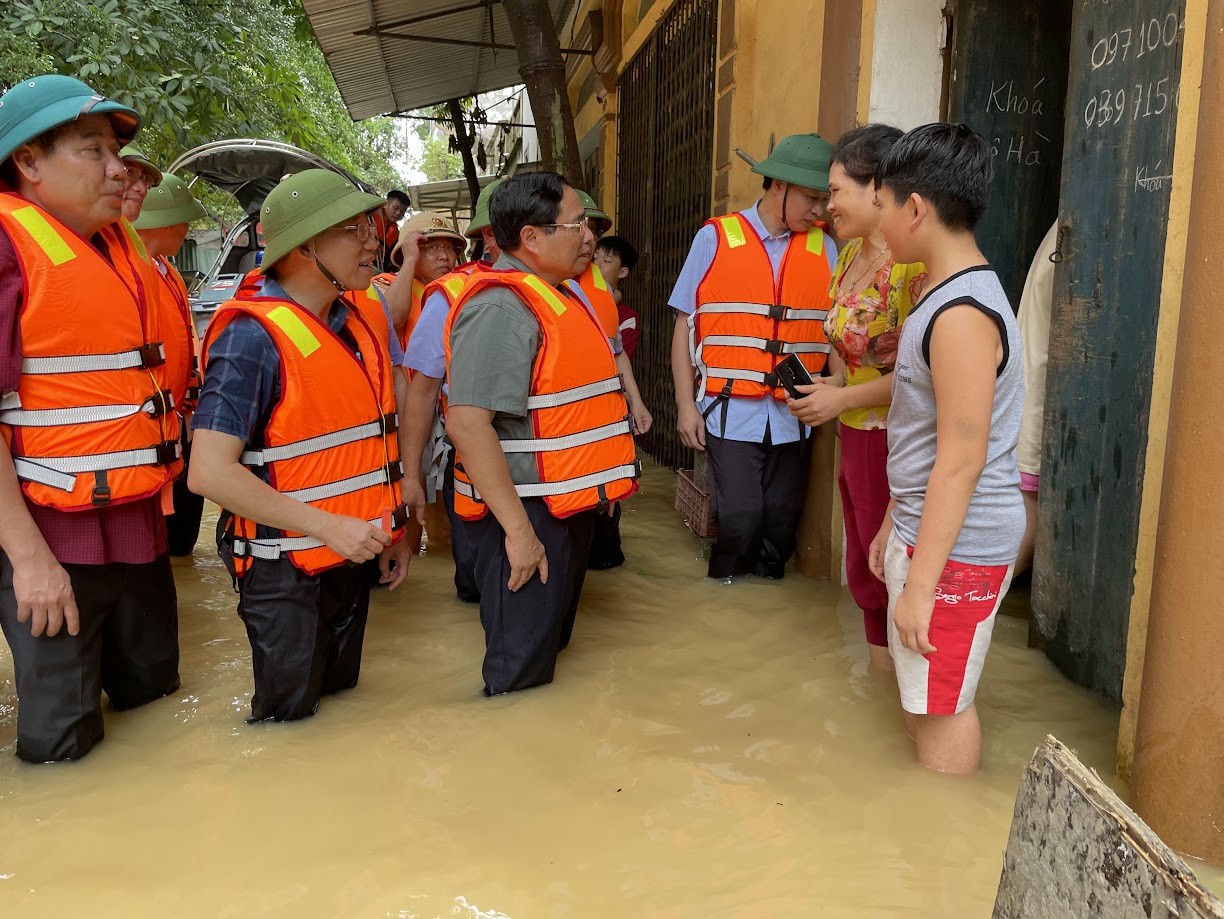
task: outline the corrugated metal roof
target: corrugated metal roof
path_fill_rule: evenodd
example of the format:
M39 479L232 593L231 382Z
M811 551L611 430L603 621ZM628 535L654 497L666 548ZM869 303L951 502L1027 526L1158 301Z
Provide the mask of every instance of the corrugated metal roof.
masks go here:
M513 45L511 30L500 2L482 4L480 0L301 0L350 115L356 120L404 111L522 83L515 51L398 39L382 35L354 34L372 28L405 34ZM556 22L562 23L571 11L575 0L550 0ZM403 21L457 10L422 21L407 23Z

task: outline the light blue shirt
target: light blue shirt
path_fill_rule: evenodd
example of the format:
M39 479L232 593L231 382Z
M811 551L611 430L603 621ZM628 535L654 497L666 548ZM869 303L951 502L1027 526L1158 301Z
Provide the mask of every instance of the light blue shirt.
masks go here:
M387 319L389 331L389 351L392 367L401 366L404 362L404 354L393 324L388 305L381 291L375 288Z
M436 379L444 378L445 373L444 329L449 309L449 300L441 291L434 291L426 297L403 356L403 366ZM567 282L570 291L578 297L591 314L595 315L594 309L585 293L576 282ZM624 349L619 333L613 345L614 354L618 354Z
M772 398L751 399L733 396L706 417L706 426L709 433L725 439L762 444L768 434L771 444L793 443L807 436L808 428L791 415L786 403ZM706 225L698 231L667 304L685 317L691 317L697 307L696 294L699 286L714 261L718 238L716 228ZM759 201L752 207L740 212L761 239L772 266L775 282L792 233L788 230L776 236L770 234L759 216ZM838 255L836 244L829 234L824 233L824 245L831 272L835 269ZM699 411L705 412L717 397L708 395L696 403Z

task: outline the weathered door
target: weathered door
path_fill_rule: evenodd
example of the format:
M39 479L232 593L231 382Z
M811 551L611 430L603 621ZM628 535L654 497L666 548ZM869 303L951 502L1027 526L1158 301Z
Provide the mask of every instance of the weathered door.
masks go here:
M691 452L683 446L676 431L676 412L670 366L670 347L675 319L666 302L696 231L709 214L711 196L715 86L717 0L678 0L625 70L620 81L617 231L640 251L640 262L624 286L626 300L638 311L641 336L634 369L644 400L654 415L652 431L638 441L655 460L674 468L690 462Z
M1034 631L1051 659L1072 678L1117 701L1121 698L1136 551L1170 189L1184 23L1184 0L1075 0L1060 213L1060 236L1050 339L1037 551L1032 598Z
M949 101L949 120L967 123L990 141L994 154L995 175L989 207L977 231L979 245L995 267L1016 310L1032 256L1058 213L1068 61L1072 10L1067 0L957 0L953 10L952 61Z

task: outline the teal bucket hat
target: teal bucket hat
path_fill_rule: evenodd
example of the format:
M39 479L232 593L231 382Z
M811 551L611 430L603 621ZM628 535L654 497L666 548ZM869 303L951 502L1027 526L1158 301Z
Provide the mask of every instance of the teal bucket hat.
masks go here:
M189 223L208 215L202 204L195 200L186 183L174 174L165 174L159 185L149 191L140 214L132 225L138 230L149 230Z
M767 158L752 167L752 172L779 181L821 191L828 192L832 145L816 133L787 136L781 140Z
M16 84L0 97L0 162L6 160L17 148L51 130L88 114L104 114L110 117L118 142L123 146L131 143L140 128L141 118L135 110L108 99L77 79L61 75L52 74L32 77Z
M318 168L306 170L288 177L269 193L261 209L262 228L265 240L265 254L259 270L264 273L298 246L302 245L332 227L346 220L382 207L386 203L383 198L361 191L337 172Z

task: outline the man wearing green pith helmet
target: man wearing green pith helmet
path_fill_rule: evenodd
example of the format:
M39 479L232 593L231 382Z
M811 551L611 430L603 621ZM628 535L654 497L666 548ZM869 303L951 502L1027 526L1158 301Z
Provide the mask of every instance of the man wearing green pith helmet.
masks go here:
M827 199L832 145L814 133L786 137L752 171L764 177L763 194L756 204L740 212L708 220L698 233L668 302L677 314L672 345L672 365L678 415L677 428L685 445L707 454L718 533L709 561L708 576L725 581L744 574L780 580L794 551L806 477L808 428L791 415L776 368L791 356L803 363L811 377L819 378L830 348L823 328L837 248L823 226Z
M170 259L177 256L186 238L191 222L206 216L206 211L194 198L183 180L157 171L157 184L148 191L137 216L129 217L125 195L125 217L131 220L155 265L161 283L158 289L163 310L168 378L181 424L184 464L190 463L190 423L200 385L198 336L193 318L186 284ZM198 537L204 499L188 490L185 468L174 481L172 511L167 518L167 531L170 553L175 556L190 556ZM121 152L131 172L132 162L127 155L130 147Z
M261 212L265 240L264 285L255 297L225 303L213 317L203 343L204 382L195 415L190 487L225 508L218 529L218 550L239 583L239 609L252 647L254 683L250 720L292 720L312 716L322 696L357 685L371 586L375 579L393 589L404 579L410 552L402 533L407 519L401 500L395 381L403 372L390 361L387 315L369 285L379 268L379 244L371 214L384 203L331 171L314 169L287 178L268 195Z

